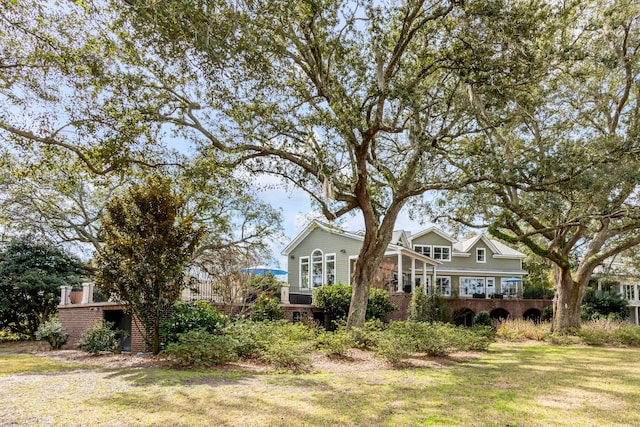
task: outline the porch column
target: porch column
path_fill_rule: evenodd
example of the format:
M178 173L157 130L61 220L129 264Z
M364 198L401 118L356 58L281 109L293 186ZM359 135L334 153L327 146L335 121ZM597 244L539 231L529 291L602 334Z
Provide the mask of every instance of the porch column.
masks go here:
M436 265L433 265L433 270L431 282L431 287L432 295L435 295L437 281L436 283L436 276L437 272L436 269Z
M93 294L94 284L92 283L83 283L82 285L83 289L82 300L82 304L88 304L93 303Z
M412 258L411 267L411 292L414 293L415 293L415 284L416 280L415 273L416 264L415 262L415 258Z
M283 284L281 287L281 303L284 304L290 304L289 291L290 286L287 282L287 284Z
M402 274L403 270L402 261L402 256L401 252L398 252L398 260L397 264L398 272L398 280L397 291L402 293L403 289L403 278Z
M423 272L422 276L423 276L422 280L423 286L423 291L426 295L427 293L427 270L426 272L427 267L427 263L423 261Z
M71 305L70 296L72 288L71 286L60 286L61 292L60 305L62 306Z

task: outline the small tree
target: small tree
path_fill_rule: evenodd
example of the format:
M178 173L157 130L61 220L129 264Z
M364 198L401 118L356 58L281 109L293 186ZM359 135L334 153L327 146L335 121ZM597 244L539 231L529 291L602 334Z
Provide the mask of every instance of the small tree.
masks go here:
M106 207L106 216L102 221L104 244L97 256L99 268L96 283L101 289L119 300L127 311L139 319L144 327L143 333L154 354L158 354L160 347L160 322L162 317L170 308L185 286L183 272L195 247L202 236L203 230L194 228L192 216L179 217L185 203L183 198L172 193L170 181L156 177L148 178L146 186L136 185L124 196L111 198Z
M4 251L0 252L0 329L7 329L33 338L39 326L48 320L50 316L56 312L60 299L60 285L79 285L81 269L79 261L54 246L39 242L31 238L12 241Z

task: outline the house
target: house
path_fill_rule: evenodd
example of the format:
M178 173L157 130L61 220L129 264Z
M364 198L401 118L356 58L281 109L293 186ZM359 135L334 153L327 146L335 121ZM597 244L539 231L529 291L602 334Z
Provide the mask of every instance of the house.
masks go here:
M459 241L439 229L432 227L413 235L403 230L395 232L386 252L378 273L372 285L396 292L412 293L417 289L424 289L427 294L438 294L448 298L488 298L518 299L522 297L522 277L528 273L522 269L523 254L482 234ZM310 304L313 289L324 284L331 285L337 283L351 284L352 272L364 238L360 233L347 232L314 220L281 252L288 258L289 296L291 303Z
M593 279L597 281L598 291L602 291L607 290L619 293L629 303L629 320L635 324L640 326L640 274L634 266L634 263L628 258L623 257L617 260L609 261L606 265L602 264L597 266L594 270L593 275ZM607 283L607 279L613 280L613 289L604 289Z

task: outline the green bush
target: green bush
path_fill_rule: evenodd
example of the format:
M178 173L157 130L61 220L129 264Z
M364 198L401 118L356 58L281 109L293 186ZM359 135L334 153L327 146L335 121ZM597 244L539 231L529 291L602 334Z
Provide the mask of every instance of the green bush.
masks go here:
M618 328L613 332L613 339L616 344L626 345L633 346L640 346L640 326L635 325L628 322L622 322Z
M413 321L432 322L450 322L452 314L448 304L444 297L437 295L426 296L421 289L414 292L410 307L409 320Z
M127 335L125 331L112 329L113 323L102 321L96 323L91 327L85 331L76 345L79 349L92 354L97 354L101 352L120 352L120 343Z
M354 344L359 348L366 350L376 349L381 333L388 327L379 319L366 320L362 328L354 328L352 331L354 339Z
M237 341L236 349L239 355L258 359L277 367L298 369L309 362L312 349L315 345L315 332L303 323L291 323L286 321L270 322L258 322L250 320L240 320L227 326L225 331Z
M250 319L256 321L266 321L279 320L284 317L284 311L280 305L280 300L275 297L271 297L264 293L259 296L259 297L256 303L252 305Z
M349 349L355 345L355 341L352 333L344 328L340 328L335 331L324 331L318 335L317 340L319 348L323 350L328 357L346 357Z
M588 345L595 346L601 346L608 342L608 335L604 330L583 329L581 328L578 332L578 336L582 339L583 343Z
M326 315L331 319L331 325L325 325L330 329L336 329L339 323L347 318L351 300L352 290L351 286L340 284L334 285L324 285L313 290L313 305L323 310ZM369 297L366 314L366 319L383 318L391 312L397 309L390 301L389 293L382 289L372 288L369 293Z
M269 341L260 353L260 359L268 363L273 366L280 368L288 368L296 370L300 370L310 363L310 358L314 345L313 341L299 340L290 339L282 336L279 336L274 339Z
M49 344L51 349L60 349L67 342L70 335L63 327L60 321L57 317L52 317L51 319L40 325L35 334L36 339L45 341Z
M410 303L408 320L416 322L425 322L430 320L429 313L429 300L428 296L424 292L424 288L420 287L419 289L416 289L412 296L412 298Z
M618 294L614 292L605 292L599 293L590 287L584 296L581 307L581 317L583 321L595 320L599 318L613 316L616 320L625 319L629 316L629 312L628 301Z
M167 343L177 342L179 335L190 331L203 330L211 334L222 329L226 322L226 316L217 310L206 301L201 300L194 302L186 302L178 301L174 304L173 309L168 319L163 321L161 327L161 333Z
M399 334L395 334L380 332L376 342L375 353L388 362L395 365L399 364L403 359L408 357L414 350L414 346L407 335Z
M13 332L7 329L2 329L4 330L0 330L0 343L5 342L13 342L17 341L26 340L28 339L28 336L19 333Z
M481 311L476 314L473 319L473 325L484 326L491 326L491 322L490 313L486 311Z
M237 341L231 336L220 334L212 334L202 329L181 333L178 337L178 341L170 343L163 352L173 364L182 367L207 367L215 365L222 365L228 362L236 361L238 358L237 349Z
M383 319L387 315L398 308L391 303L389 292L383 289L373 288L369 292L369 296L366 313L366 319Z
M237 343L236 351L240 357L257 358L260 350L266 347L267 343L271 338L274 331L274 325L270 322L258 322L242 319L231 323L224 329L225 333L233 337Z
M339 284L329 286L325 285L314 289L313 294L313 305L318 308L322 309L332 322L338 322L347 318L349 309L352 291L351 286ZM330 329L335 328L335 323L333 324L324 326Z
M401 342L405 341L403 351L425 353L430 356L445 356L455 351L476 350L487 350L491 340L492 333L485 327L463 328L446 323L436 322L429 323L425 322L408 322L393 322L386 332L393 336L402 337Z

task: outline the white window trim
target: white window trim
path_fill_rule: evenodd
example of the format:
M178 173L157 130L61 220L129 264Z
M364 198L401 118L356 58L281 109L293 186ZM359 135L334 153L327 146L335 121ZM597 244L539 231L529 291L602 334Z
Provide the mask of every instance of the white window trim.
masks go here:
M299 289L310 289L310 285L311 281L310 279L311 274L310 256L304 256L299 258ZM303 288L303 283L302 276L303 278L302 269L303 261L306 260L306 263L308 267L307 274L307 286Z
M325 260L324 253L319 247L311 251L310 262L310 285L311 289L322 286L325 278ZM321 270L320 273L321 283L316 286L313 280L314 278L314 264L318 264L319 262ZM320 261L314 261L314 253L319 252L320 256Z
M444 293L440 296L446 297L450 297L451 296L452 288L452 283L451 276L436 276L436 284L435 282L434 290L436 290L438 286L438 282L437 284L438 279L447 279L449 282L449 290L448 294Z
M476 262L479 263L486 263L487 255L487 253L486 248L476 248ZM482 254L482 260L480 260L480 254Z
M504 277L500 279L500 286L501 284L500 293L501 293L506 296L508 295L513 298L517 297L518 293L522 291L522 285L518 286L523 282L507 282L505 281L509 279ZM512 293L507 294L505 287L510 287L514 284L516 292L514 296Z
M324 254L324 265L323 263L324 283L322 284L328 284L328 270L327 266L328 262L328 257L333 257L333 269L334 281L333 285L337 283L336 279L337 273L337 258L335 253L327 253L329 254Z
M466 291L463 295L463 283L464 279L477 279L482 280L483 283L484 293L486 296L486 277L461 276L459 279L460 292L460 296L471 297L473 296L473 293L466 293Z
M433 254L432 249L432 245L429 245L418 244L414 245L414 251L418 252L417 249L418 248L420 248L424 250L424 248L429 248L429 255L425 255L431 257L432 257ZM424 252L419 252L420 253L424 255Z
M433 245L432 248L432 254L431 256L432 258L440 261L449 262L451 261L451 258L452 250L450 246L441 246ZM448 258L436 258L435 255L435 250L436 248L443 249L447 249L448 251Z

